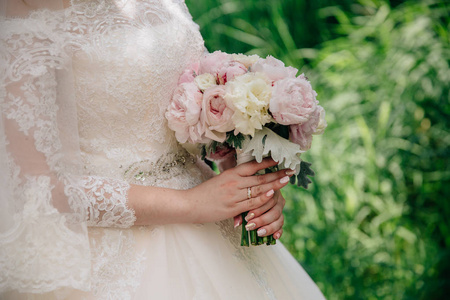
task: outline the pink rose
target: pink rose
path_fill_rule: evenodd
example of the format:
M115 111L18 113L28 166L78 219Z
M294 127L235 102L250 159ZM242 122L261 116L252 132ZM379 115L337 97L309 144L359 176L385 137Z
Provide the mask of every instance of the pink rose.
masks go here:
M269 55L266 59L259 59L251 68L251 72L261 72L265 74L268 78L274 82L286 78L295 78L296 74L297 74L298 70L292 67L285 67L285 64L281 61Z
M193 82L195 78L198 74L199 65L200 64L196 63L189 68L184 71L181 75L179 79L178 84L179 85L183 83Z
M297 124L289 126L289 139L296 144L300 145L301 150L307 151L306 150L310 149L312 141L312 135L317 134L322 134L326 126L325 116L325 112L323 108L318 105L316 110L311 114L310 119L306 122L302 124Z
M224 98L225 92L225 86L221 85L217 85L206 89L203 96L203 102L202 106L201 119L206 129L205 137L221 142L225 141L226 136L226 132L234 129L234 125L232 121L232 117L234 113L234 110L228 106Z
M270 101L270 111L274 119L280 124L287 125L298 124L302 124L308 121L316 110L318 102L315 98L317 94L312 88L309 82L303 77L296 78L286 78L275 82L272 93L272 97Z
M216 76L218 72L223 66L227 65L230 60L231 60L231 56L228 54L220 51L216 51L214 52L209 54L205 54L201 59L200 63L199 74L208 73L210 73Z
M175 131L176 138L180 143L184 143L188 141L192 143L195 143L203 141L204 127L200 121L201 104L203 96L201 92L195 84L196 83L181 83L176 90L172 98L172 100L165 115L168 121L169 128Z
M218 71L217 76L220 84L223 85L228 81L232 80L237 76L247 73L247 68L242 64L238 62L234 61L230 61L227 65L224 66Z

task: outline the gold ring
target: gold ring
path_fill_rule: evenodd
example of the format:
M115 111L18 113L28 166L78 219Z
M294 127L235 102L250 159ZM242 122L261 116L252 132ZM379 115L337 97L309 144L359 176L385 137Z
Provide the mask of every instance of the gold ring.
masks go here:
M247 190L247 198L250 199L252 198L252 194L251 187L248 187Z

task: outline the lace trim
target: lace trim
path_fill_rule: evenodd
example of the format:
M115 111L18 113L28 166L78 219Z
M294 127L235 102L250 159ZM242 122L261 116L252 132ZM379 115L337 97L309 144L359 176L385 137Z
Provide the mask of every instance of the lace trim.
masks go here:
M110 179L106 180L102 177L90 176L82 181L85 188L87 197L89 202L87 209L88 215L88 226L129 228L134 225L136 220L135 211L128 207L128 192L130 185L124 181Z

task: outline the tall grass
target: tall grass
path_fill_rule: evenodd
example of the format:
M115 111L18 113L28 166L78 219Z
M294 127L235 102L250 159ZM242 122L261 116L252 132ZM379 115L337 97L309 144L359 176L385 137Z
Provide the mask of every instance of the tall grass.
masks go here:
M328 127L323 137L315 137L312 148L304 159L311 162L317 174L310 190L306 191L293 187L284 190L287 200L285 233L282 240L318 284L328 299L444 299L450 282L450 175L450 90L449 5L442 1L398 1L370 0L348 1L304 1L196 0L187 2L196 21L200 24L207 46L211 51L219 49L229 52L257 53L263 56L270 54L300 69L307 74L319 94L318 99L327 111Z

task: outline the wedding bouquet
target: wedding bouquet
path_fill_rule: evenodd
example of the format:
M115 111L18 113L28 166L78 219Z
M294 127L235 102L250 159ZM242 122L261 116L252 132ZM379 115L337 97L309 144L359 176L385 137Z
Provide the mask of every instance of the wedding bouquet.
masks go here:
M230 54L218 51L204 55L199 62L186 69L179 79L178 86L166 113L169 127L174 130L177 140L181 143L193 144L202 149L202 157L220 157L236 149L238 164L253 160L261 162L263 158L269 156L279 163L276 167L265 172L272 172L282 168L289 168L296 171L295 176L291 177L291 183L307 188L310 181L307 175L314 175L309 163L302 161L300 155L311 147L312 135L322 134L327 125L325 119L325 112L316 99L317 94L312 88L310 83L303 74L297 76L298 70L288 66L271 56L264 59L256 55ZM245 229L245 214L243 214L243 225L241 245L248 246L250 241L252 245L267 244L274 244L275 240L272 236L263 238L257 237L255 229L249 233Z

